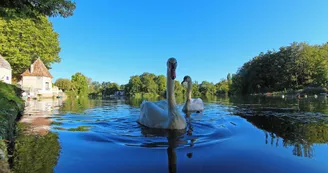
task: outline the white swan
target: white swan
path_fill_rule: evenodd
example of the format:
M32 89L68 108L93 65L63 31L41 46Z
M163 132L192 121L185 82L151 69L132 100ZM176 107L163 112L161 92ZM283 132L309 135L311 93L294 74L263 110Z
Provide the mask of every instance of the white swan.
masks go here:
M167 62L167 106L164 105L165 101L155 102L143 101L141 105L140 115L137 121L141 124L148 127L152 128L169 129L186 129L186 122L185 117L181 115L176 107L175 95L174 90L174 79L176 78L176 74L177 62L175 58L170 58Z
M182 110L184 112L192 112L203 111L204 109L204 104L202 100L203 99L198 98L196 99L192 99L192 80L190 76L185 76L181 84L183 84L185 87L187 84L187 88L186 97L187 97L186 102Z

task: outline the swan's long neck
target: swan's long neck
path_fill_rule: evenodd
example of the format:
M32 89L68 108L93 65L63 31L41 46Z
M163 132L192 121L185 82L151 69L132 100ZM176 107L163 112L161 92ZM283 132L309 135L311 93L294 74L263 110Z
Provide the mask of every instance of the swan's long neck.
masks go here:
M166 91L167 95L168 103L169 110L173 110L175 108L176 104L175 98L174 87L174 80L172 80L170 71L168 68L167 73L167 93Z
M192 98L192 82L189 81L188 83L186 95L187 99L187 102L190 102Z

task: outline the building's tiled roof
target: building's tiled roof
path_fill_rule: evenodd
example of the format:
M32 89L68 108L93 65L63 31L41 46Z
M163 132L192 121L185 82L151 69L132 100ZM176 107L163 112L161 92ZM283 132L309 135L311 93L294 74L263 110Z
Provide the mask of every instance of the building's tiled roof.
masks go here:
M44 64L39 57L32 65L32 66L23 73L22 76L33 76L48 77L53 78L53 77L48 70ZM33 71L32 72L31 74L31 70ZM32 68L34 69L32 69L30 69Z

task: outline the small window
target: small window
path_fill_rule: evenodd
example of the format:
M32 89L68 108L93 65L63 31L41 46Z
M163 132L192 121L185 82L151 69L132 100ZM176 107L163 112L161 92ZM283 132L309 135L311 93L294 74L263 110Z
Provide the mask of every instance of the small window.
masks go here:
M45 88L46 90L50 90L49 83L50 82L46 82L45 85L46 85Z
M7 76L6 75L6 80L9 81L9 77Z

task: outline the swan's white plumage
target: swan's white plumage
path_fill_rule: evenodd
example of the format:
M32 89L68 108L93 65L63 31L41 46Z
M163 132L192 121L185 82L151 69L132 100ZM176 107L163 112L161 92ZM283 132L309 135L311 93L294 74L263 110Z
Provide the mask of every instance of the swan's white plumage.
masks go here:
M168 101L166 100L159 100L161 101L154 102L152 102L161 108L167 110L168 108Z
M185 104L183 108L183 111L186 112L186 111L189 112L187 111L191 112L202 111L204 110L204 104L202 100L203 99L197 98L195 99L190 99L192 100L188 103L187 101Z
M140 107L140 115L137 121L141 124L148 127L152 128L171 129L185 129L187 124L185 119L179 112L176 107L174 89L174 81L175 75L176 61L174 58L170 58L167 63L168 67L167 76L167 90L168 96L167 100L162 100L157 102L143 101Z
M167 122L168 116L168 110L164 108L166 107L164 105L158 104L151 102L147 101L143 101L141 105L140 111L140 115L138 121L139 123L144 125L148 127L156 128L160 128L168 126L168 120Z
M203 111L204 109L204 104L202 100L203 99L197 98L191 98L192 92L192 81L190 76L185 76L183 80L182 84L187 87L187 93L186 91L187 97L186 95L187 99L186 102L182 110L184 111L182 112L192 112Z
M147 101L143 101L141 105L140 115L138 121L139 123L143 125L151 128L172 129L185 129L186 127L186 121L184 117L180 114L176 108L171 111L168 111L168 108L163 104L159 104L159 105L153 102ZM166 102L161 102L164 103ZM159 107L162 106L164 107Z

